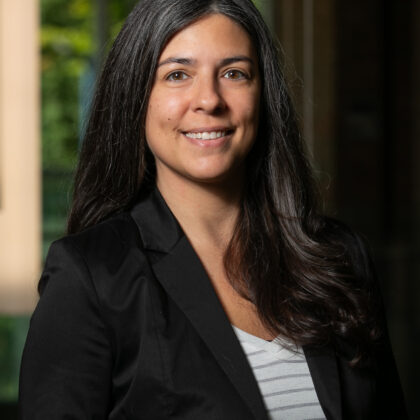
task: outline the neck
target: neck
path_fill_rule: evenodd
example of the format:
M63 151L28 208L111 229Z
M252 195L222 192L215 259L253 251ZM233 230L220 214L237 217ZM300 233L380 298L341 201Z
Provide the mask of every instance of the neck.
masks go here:
M168 182L158 177L157 184L159 190L187 236L194 246L198 248L211 246L216 247L223 252L231 238L239 212L243 186L243 177L232 177L227 181L219 183L199 183L175 176Z

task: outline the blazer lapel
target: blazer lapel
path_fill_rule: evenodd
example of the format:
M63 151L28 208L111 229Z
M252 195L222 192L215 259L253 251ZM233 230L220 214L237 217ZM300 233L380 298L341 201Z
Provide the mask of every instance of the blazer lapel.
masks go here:
M340 383L336 356L334 350L329 347L315 349L304 346L303 348L308 365L318 398L325 414L328 420L342 420L342 407Z
M144 247L152 251L166 254L156 260L153 265L153 269L157 278L167 292L189 320L208 347L256 419L267 420L267 413L255 378L227 317L220 303L208 277L199 259L182 230L158 191L156 189L151 195L136 206L131 213L139 228Z

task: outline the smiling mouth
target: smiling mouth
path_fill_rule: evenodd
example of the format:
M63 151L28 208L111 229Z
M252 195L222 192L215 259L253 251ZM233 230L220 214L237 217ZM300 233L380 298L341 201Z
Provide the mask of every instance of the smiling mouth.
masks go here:
M193 132L184 132L184 135L189 138L193 139L210 140L221 138L232 133L233 133L233 129L228 129L224 130L211 131Z

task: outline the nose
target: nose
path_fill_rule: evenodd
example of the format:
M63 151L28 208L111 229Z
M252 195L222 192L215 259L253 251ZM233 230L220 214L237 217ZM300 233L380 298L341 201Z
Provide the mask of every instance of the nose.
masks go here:
M200 112L212 114L219 113L225 109L226 103L223 97L218 83L216 78L209 75L204 77L200 77L195 83L193 97L191 103L192 108L196 112Z

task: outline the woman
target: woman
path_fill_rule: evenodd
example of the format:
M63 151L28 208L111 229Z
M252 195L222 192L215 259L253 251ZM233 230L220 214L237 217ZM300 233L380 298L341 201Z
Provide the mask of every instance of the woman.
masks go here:
M73 204L69 220L69 236L52 244L39 287L41 299L33 315L22 363L20 396L21 418L64 419L293 419L316 418L341 419L406 418L400 387L386 332L376 284L367 251L359 237L340 224L318 214L310 172L278 62L277 52L262 18L250 0L143 0L134 8L112 48L99 81L76 176Z

